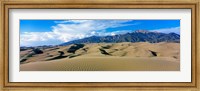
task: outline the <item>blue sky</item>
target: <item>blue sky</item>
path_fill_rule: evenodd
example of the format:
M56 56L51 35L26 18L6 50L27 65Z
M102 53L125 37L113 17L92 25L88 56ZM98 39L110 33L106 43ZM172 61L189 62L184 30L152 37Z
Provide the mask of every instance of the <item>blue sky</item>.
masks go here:
M168 33L173 32L179 34L180 32L180 20L20 20L20 46L29 46L50 45L54 45L73 40L93 36L103 36L121 34L135 31L136 30L140 30L155 31L164 33Z

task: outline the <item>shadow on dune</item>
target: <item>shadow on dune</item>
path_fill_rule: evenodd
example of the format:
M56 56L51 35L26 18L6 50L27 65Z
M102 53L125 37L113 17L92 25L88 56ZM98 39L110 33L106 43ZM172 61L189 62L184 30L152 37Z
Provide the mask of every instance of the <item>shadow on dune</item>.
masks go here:
M72 58L82 55L80 54L71 54L73 55L61 56L57 56L53 58L46 60L47 61L55 60L65 58L69 57L67 58Z
M108 55L112 55L110 54L103 49L99 48L99 49L101 53L101 54Z
M49 61L59 59L65 58L69 56L59 56L46 60Z
M157 52L149 50L154 57L158 56Z
M72 53L75 54L75 52L81 48L82 48L86 45L82 44L75 44L71 46L67 51L68 53Z
M81 55L82 54L77 54L73 55L70 55L69 58L73 58Z

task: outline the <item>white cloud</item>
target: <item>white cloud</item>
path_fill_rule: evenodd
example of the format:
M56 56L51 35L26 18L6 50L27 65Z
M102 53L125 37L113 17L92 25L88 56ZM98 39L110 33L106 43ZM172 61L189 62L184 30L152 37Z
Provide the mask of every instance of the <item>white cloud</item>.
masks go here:
M89 21L92 21L90 20L65 20L63 21L53 21L56 23L81 23Z
M56 21L54 22L58 25L55 26L51 26L52 30L49 30L49 32L27 32L21 33L20 38L20 42L21 46L31 46L46 45L50 45L59 44L65 42L71 41L72 40L79 39L92 36L104 36L122 34L129 32L132 32L132 30L117 30L109 32L105 30L109 28L115 28L124 26L128 26L132 25L133 26L138 24L139 23L132 24L128 24L126 23L130 21L128 20L66 20L64 21ZM159 29L151 30L148 31L154 31L158 32L167 33L173 32L179 34L180 34L180 27L174 27L170 28Z
M174 27L170 28L163 28L161 29L149 30L150 31L160 32L165 33L171 33L171 32L175 33L180 34L180 27Z
M107 36L111 35L112 36L120 34L130 33L134 31L132 30L120 30L116 31L110 32L103 33L105 34L99 33L95 35L102 36Z
M60 41L55 39L56 35L52 32L41 32L43 33L39 32L25 32L21 34L20 35L20 45L23 46L31 46L46 45L50 45L56 43L56 42L59 43Z
M56 26L52 26L52 30L49 32L26 32L21 34L20 37L21 38L20 40L21 46L32 46L54 44L58 43L67 42L73 40L96 35L100 36L107 35L113 35L118 34L122 32L126 32L126 30L122 31L106 32L106 29L109 28L115 28L119 27L133 25L137 25L135 24L124 24L130 20L67 20L65 21L56 21L54 22L58 24Z

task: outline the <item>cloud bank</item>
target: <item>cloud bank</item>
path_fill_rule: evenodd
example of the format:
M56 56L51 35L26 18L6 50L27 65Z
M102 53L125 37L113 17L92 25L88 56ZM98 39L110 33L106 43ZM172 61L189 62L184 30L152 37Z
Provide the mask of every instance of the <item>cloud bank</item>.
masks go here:
M49 32L27 32L21 33L20 38L20 42L21 46L30 46L47 45L51 45L60 43L65 42L71 41L72 40L79 39L96 35L96 36L100 36L113 35L121 33L130 32L130 30L115 31L111 32L106 31L106 29L110 28L114 28L126 26L134 25L136 24L125 24L130 21L128 20L100 20L102 21L96 20L68 20L64 21L56 21L54 22L58 25L54 26L52 26L52 30Z
M110 35L123 34L129 32L133 32L133 30L120 30L116 28L127 26L136 27L134 26L139 24L137 23L127 23L132 21L128 20L66 20L64 21L55 21L53 22L57 25L53 26L51 26L51 30L48 31L50 32L24 32L20 34L20 46L33 46L46 45L50 45L61 44L61 43L70 41L87 37L94 36L106 36ZM154 31L166 33L174 32L175 33L180 34L180 27L171 27L173 28L158 29L152 30L148 30L150 31ZM116 30L110 31L106 31L109 29L113 29L115 28Z

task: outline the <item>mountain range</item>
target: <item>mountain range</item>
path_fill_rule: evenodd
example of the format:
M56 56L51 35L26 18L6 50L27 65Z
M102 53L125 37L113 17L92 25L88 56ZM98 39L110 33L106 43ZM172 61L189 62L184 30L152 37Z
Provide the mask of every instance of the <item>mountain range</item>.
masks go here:
M180 41L180 35L172 32L173 33L166 33L154 32L143 30L139 30L135 31L131 33L120 34L111 36L93 36L81 39L71 41L60 44L62 46L70 45L71 44L88 43L111 43L128 42L133 42L131 43L138 42L148 42L152 43L167 42L174 42L179 43Z

